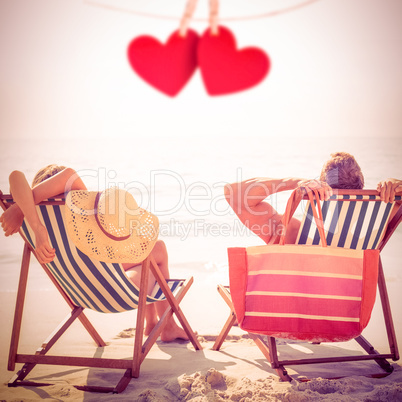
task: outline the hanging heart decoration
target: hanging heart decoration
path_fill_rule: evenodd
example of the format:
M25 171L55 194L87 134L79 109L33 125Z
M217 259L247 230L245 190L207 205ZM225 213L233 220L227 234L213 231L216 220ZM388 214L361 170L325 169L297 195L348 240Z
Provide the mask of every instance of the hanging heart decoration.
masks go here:
M158 90L172 97L176 96L187 83L190 79L197 67L197 48L199 36L195 31L188 29L183 37L178 30L172 33L165 44L163 44L151 36L146 35L140 36L132 40L128 47L127 54L129 62L133 70L146 82Z
M173 97L177 95L188 82L198 66L200 67L202 79L208 94L212 96L230 94L248 89L260 83L268 73L270 68L270 59L264 51L256 47L249 47L237 50L235 35L226 27L218 26L218 0L210 0L210 26L200 38L196 32L187 28L194 12L197 0L188 0L185 11L178 30L172 33L165 44L148 35L140 36L132 40L128 47L127 54L129 62L133 70L145 81L150 85L169 96Z
M236 40L234 34L227 28L222 26L218 26L217 34L213 34L211 29L207 29L201 37L198 47L198 64L200 68L203 81L207 91L211 95L221 95L233 93L248 89L256 85L262 81L268 73L270 68L270 60L267 54L257 47L249 47L239 50L236 47Z

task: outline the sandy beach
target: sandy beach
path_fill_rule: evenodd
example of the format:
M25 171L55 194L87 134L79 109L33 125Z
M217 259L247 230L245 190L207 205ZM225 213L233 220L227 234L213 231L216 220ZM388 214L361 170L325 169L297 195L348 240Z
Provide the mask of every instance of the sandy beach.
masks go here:
M105 386L115 385L123 372L119 370L89 369L81 367L37 366L28 377L32 380L55 383L51 386L7 388L7 382L13 374L6 370L6 365L13 313L18 275L16 268L18 261L3 261L3 269L10 270L8 290L0 292L2 321L1 334L1 378L0 399L6 401L26 401L41 400L64 401L101 401L105 400L144 401L328 401L402 401L402 367L396 362L391 362L395 371L386 378L369 378L365 375L382 372L374 362L356 362L333 364L309 365L288 367L289 373L295 380L290 383L280 381L262 354L245 332L235 326L219 352L211 350L213 343L228 315L228 308L216 290L216 285L225 280L226 270L213 268L207 273L195 269L193 273L195 281L182 303L183 310L193 328L198 334L204 350L196 352L190 343L182 342L165 343L158 340L141 367L140 378L132 379L126 390L119 395L90 393L77 390L73 385L93 384ZM108 344L106 348L96 348L92 340L79 323L75 323L53 348L50 353L85 356L131 358L136 312L106 315L87 310L87 315ZM51 289L39 265L33 261L31 268L32 281L28 283L27 301L25 306L21 340L19 352L32 353L64 317L68 312L68 307L56 291ZM398 255L402 234L397 232L383 253L383 259L391 304L399 343L402 335L401 310L398 293L402 283L401 274L397 270ZM301 342L278 340L278 346L281 357L293 356L306 357L328 355L342 355L355 354L359 348L356 342L315 345ZM363 334L369 339L380 352L388 352L386 336L383 327L380 307L377 300L371 321ZM172 273L185 277L192 275L191 267L181 262L172 265ZM335 381L324 378L344 377ZM301 382L306 378L315 378L308 382ZM14 238L7 241L17 242L21 239Z

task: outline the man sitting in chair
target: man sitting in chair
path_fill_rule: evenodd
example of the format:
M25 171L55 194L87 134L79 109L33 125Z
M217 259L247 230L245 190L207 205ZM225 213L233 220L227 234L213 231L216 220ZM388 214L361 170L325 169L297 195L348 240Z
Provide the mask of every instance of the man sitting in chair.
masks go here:
M236 183L226 185L224 190L226 199L243 224L262 239L267 245L271 240L272 236L278 236L274 242L278 242L281 231L281 222L282 216L268 202L264 201L267 197L279 192L301 188L305 191L317 189L321 200L328 200L333 193L333 189L363 189L364 179L360 168L353 156L344 152L339 152L331 155L330 159L324 164L319 180L307 180L299 178L285 178L281 179L265 178L255 178ZM402 191L402 180L389 178L377 184L377 189L383 202L393 202L396 192ZM284 241L289 244L295 244L301 223L297 218L291 218Z

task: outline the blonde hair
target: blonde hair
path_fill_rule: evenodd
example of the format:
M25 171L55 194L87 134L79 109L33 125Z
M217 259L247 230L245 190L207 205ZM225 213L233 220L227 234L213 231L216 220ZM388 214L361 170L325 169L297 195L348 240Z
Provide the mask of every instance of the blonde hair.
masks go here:
M364 178L360 167L353 156L345 152L339 152L331 154L331 157L324 165L321 173L320 180L327 182L330 187L337 189L363 189L364 185Z
M65 166L55 165L57 164L51 164L39 170L36 174L34 178L32 184L32 188L36 185L53 176L66 168Z

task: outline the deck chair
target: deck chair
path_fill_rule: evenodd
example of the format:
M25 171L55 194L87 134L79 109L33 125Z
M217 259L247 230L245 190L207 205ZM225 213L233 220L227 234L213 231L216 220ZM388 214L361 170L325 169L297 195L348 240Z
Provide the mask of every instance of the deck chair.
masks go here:
M394 203L385 203L380 200L377 191L365 190L339 190L327 201L321 202L325 234L328 246L362 250L369 249L375 249L382 250L399 224L402 220L402 204L400 195L396 196ZM282 380L288 381L292 380L285 367L292 365L354 361L373 360L382 368L383 372L372 376L384 376L392 372L393 368L386 359L399 360L399 355L385 280L384 273L380 256L378 279L378 285L389 345L390 353L381 354L361 335L354 338L367 354L352 356L344 356L286 360L279 360L275 337L267 336L267 341L258 333L249 333L250 338L252 338ZM320 237L312 213L311 205L306 195L302 202L306 205L303 218L297 238L296 244L305 245L319 245ZM218 291L231 310L230 314L215 342L212 349L218 351L233 325L237 322L229 286L218 285ZM395 211L394 207L398 210L390 220L391 211ZM236 249L228 249L229 254ZM231 266L229 261L229 271Z
M93 385L75 386L78 388L87 391L120 393L125 389L133 377L139 377L140 366L166 324L168 318L175 314L196 350L203 349L192 330L179 305L193 281L192 277L187 280L165 280L152 256L148 256L142 263L142 275L139 289L129 280L120 264L111 264L93 260L77 249L67 235L63 216L64 198L58 197L41 203L37 206L39 217L47 228L52 246L56 249L56 258L49 264L40 264L71 309L70 313L55 330L33 354L19 354L18 348L31 253L35 255L34 237L30 228L24 220L20 233L25 243L23 252L9 355L8 370L15 371L16 362L25 364L10 381L8 386L37 386L52 385L47 383L36 383L24 379L37 364L45 364L118 369L126 370L116 386L104 387ZM138 309L133 354L133 359L112 359L48 355L49 350L76 319L80 321L98 346L102 347L107 345L90 322L84 312L85 307L103 313L114 313ZM169 307L151 333L143 343L145 304L166 299L169 303ZM153 273L157 281L154 289L149 297L146 293L149 271ZM12 196L0 194L0 205L4 211L13 203Z

